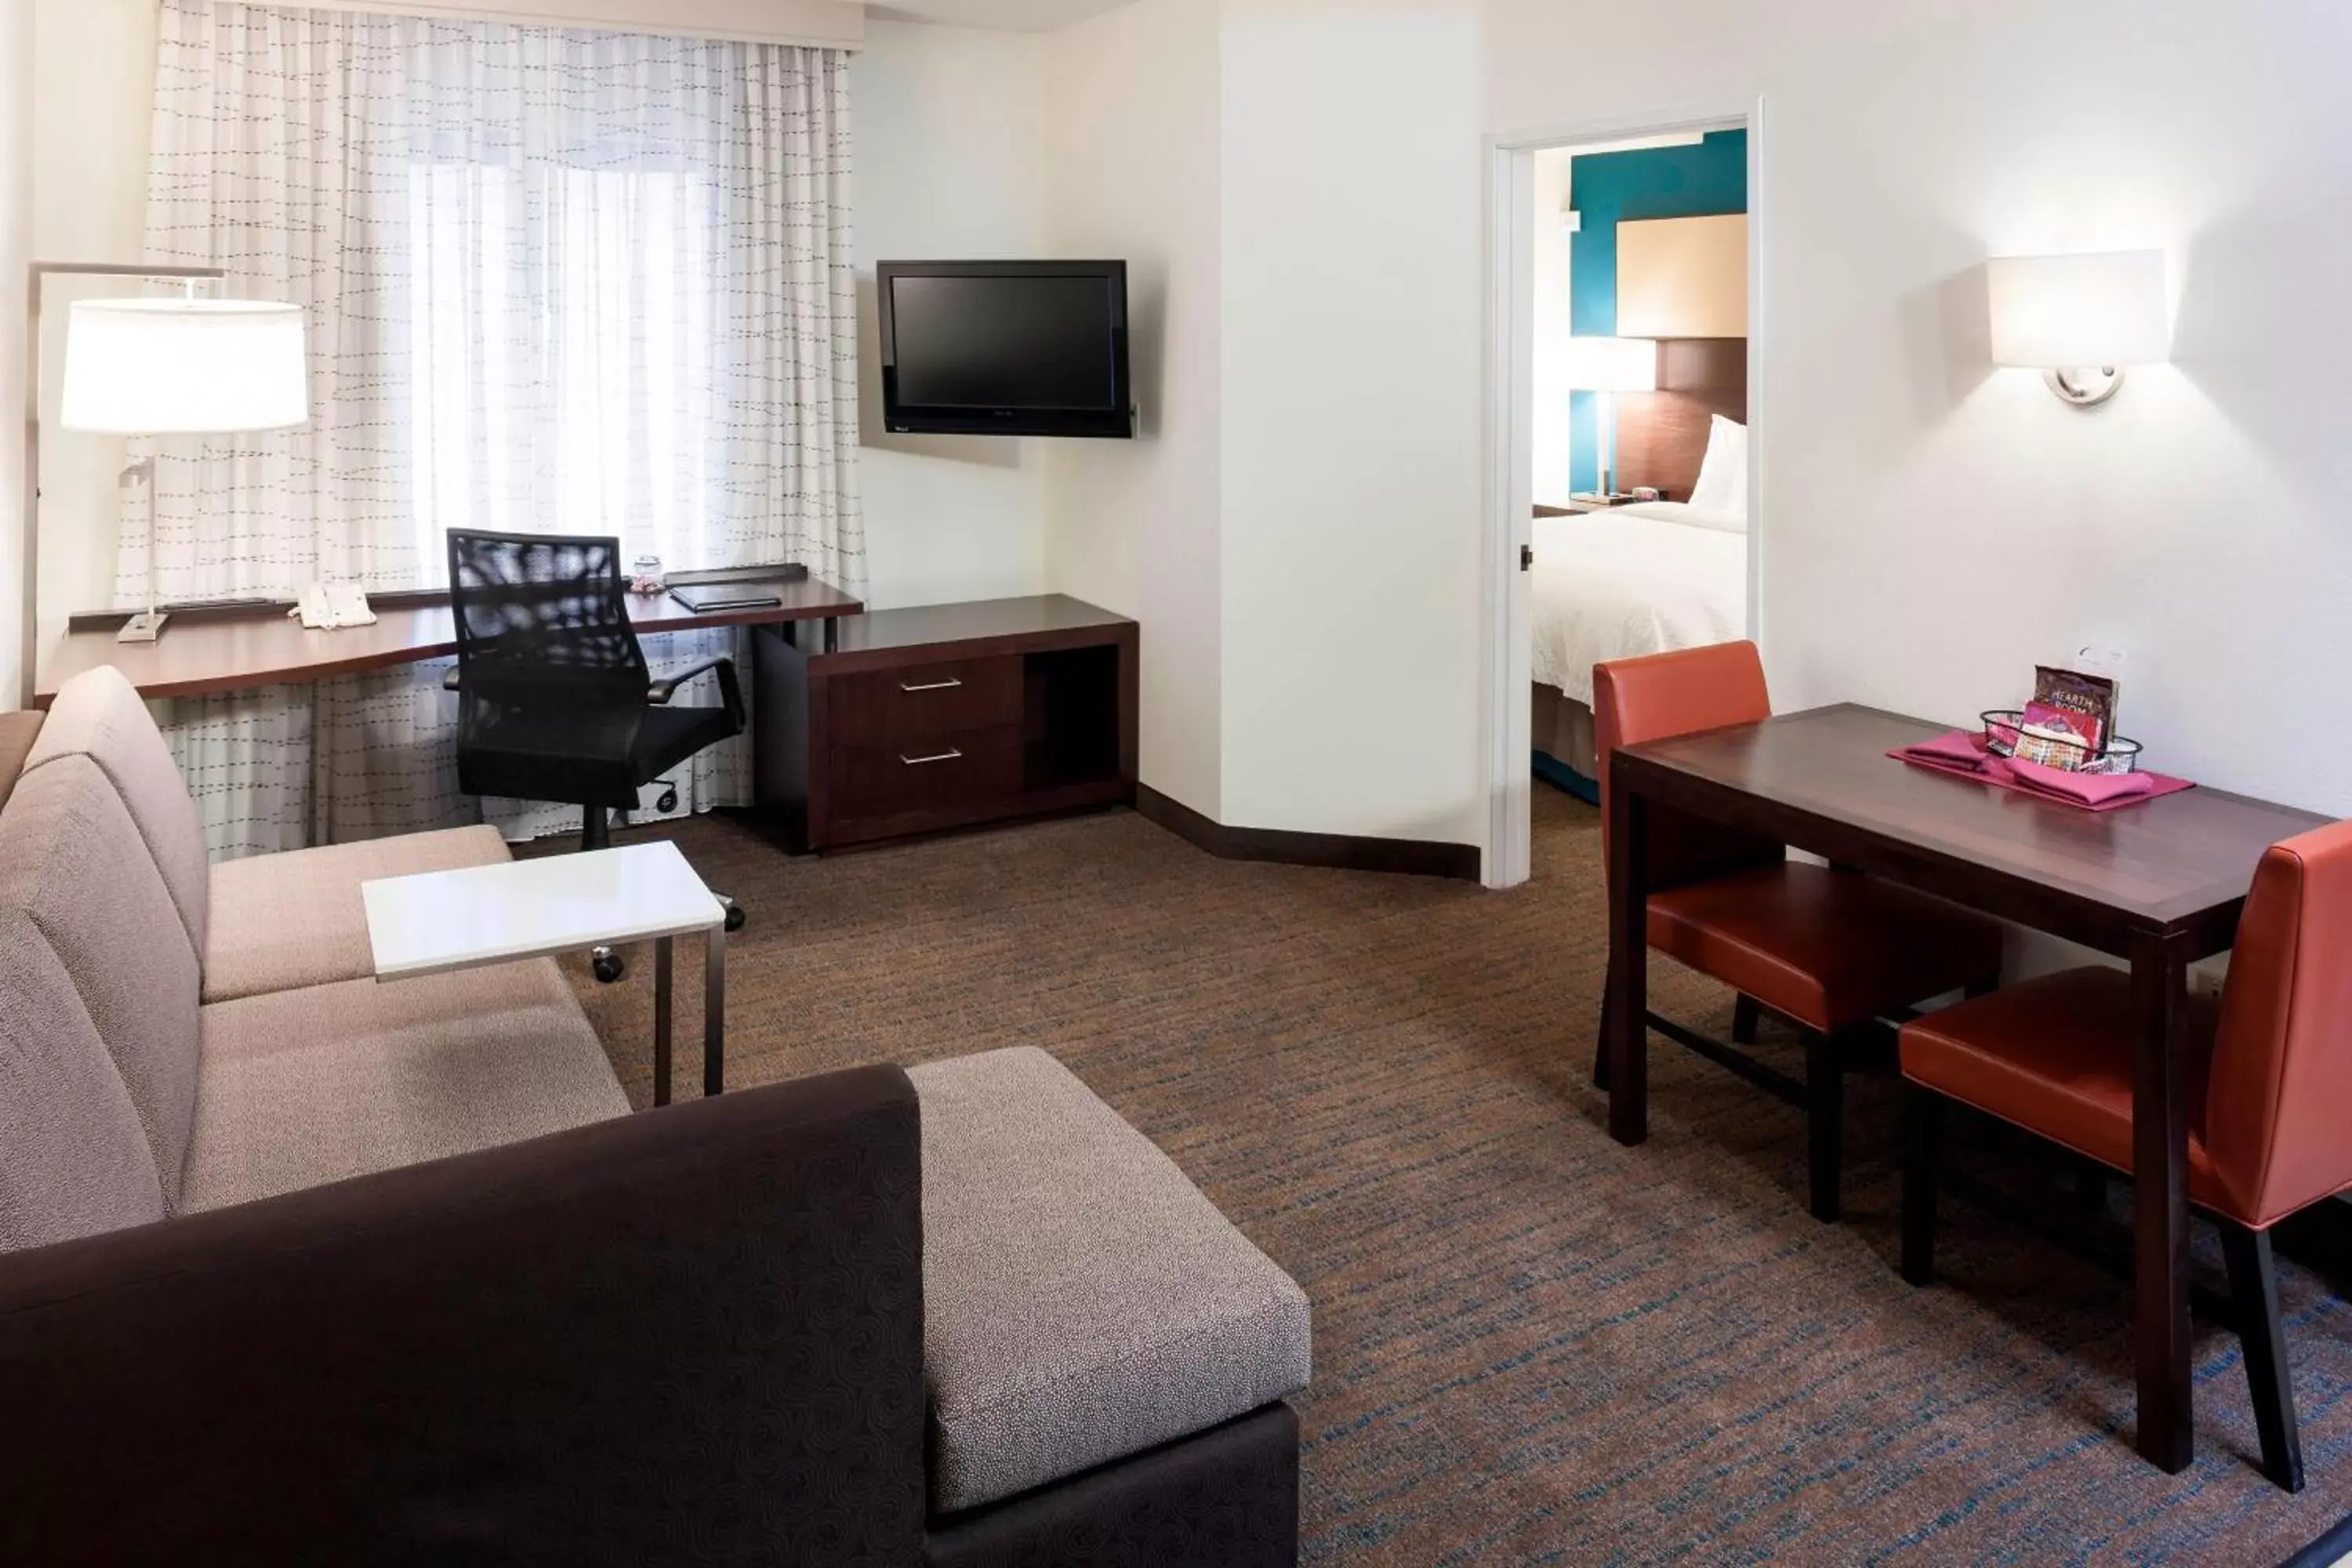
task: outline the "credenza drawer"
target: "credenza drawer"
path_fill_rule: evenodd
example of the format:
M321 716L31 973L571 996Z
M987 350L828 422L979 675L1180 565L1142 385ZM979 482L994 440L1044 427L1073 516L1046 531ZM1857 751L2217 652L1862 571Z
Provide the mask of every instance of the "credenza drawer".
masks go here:
M993 804L1019 795L1022 777L1022 739L1016 727L959 731L880 745L841 748L833 757L834 795L843 817L868 818Z
M901 741L1020 724L1023 711L1024 662L1018 656L954 661L843 678L832 683L828 728L835 745L884 747Z

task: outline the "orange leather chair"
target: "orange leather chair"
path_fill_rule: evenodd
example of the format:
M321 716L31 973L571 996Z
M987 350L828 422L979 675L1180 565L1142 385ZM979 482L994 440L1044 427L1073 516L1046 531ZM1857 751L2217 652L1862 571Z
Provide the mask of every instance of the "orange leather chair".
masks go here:
M1824 1222L1839 1217L1844 1072L1885 1049L1876 1021L1944 992L1989 988L1998 978L2002 943L1997 925L1900 887L1853 873L1789 860L1784 845L1654 807L1649 814L1647 944L1738 992L1732 1044L1718 1042L1652 1013L1650 1026L1807 1110L1810 1207ZM1769 718L1772 710L1756 645L1743 641L1600 664L1595 668L1595 719L1605 809L1612 758L1618 748ZM1783 1016L1806 1032L1806 1077L1801 1083L1735 1048L1751 1043L1759 1009ZM1604 1085L1608 1032L1605 1010L1594 1080Z
M2222 1240L2267 1475L2290 1492L2303 1487L2303 1464L2279 1313L2269 1229L2299 1210L2352 1186L2352 1143L2342 1132L2352 1095L2352 823L2330 826L2272 847L2261 861L2240 923L2221 1007L2192 1013L2197 1054L2189 1064L2189 1195L2193 1205L2213 1217ZM1910 1022L1900 1034L1907 1121L1902 1274L1916 1286L1932 1281L1937 1155L1946 1101L1965 1102L2117 1171L2130 1171L2133 1154L2133 1011L2127 974L2089 967L2042 978Z

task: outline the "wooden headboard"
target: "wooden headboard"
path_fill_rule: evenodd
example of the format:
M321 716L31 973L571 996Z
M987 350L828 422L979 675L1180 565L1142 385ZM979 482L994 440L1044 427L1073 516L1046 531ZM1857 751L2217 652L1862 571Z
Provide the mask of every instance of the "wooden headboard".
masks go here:
M1618 488L1655 487L1672 500L1688 501L1707 447L1711 416L1718 415L1744 425L1748 422L1748 338L1660 339L1659 389L1656 393L1618 395Z

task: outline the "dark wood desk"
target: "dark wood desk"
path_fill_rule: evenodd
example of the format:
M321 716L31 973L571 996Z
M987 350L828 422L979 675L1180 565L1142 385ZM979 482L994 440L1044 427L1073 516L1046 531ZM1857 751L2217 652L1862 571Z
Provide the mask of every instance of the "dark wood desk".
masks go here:
M2168 1472L2183 1470L2193 1458L2188 1271L2186 1029L2189 963L2229 948L2260 856L2269 845L2326 823L2318 816L2205 788L2097 814L1908 766L1884 754L1948 728L1848 704L1625 749L1611 763L1610 1131L1629 1145L1647 1135L1645 826L1654 805L1752 830L1832 860L2129 960L2139 1026L2134 1091L2138 1451Z
M843 620L835 643L823 651L799 647L782 628L755 637L755 798L790 849L823 851L959 828L1134 802L1139 729L1139 626L1133 620L1063 595L1046 595L889 610Z
M152 644L121 644L114 640L122 615L78 616L45 664L36 689L35 705L46 709L65 679L100 665L114 665L148 698L203 696L282 683L302 682L455 656L456 639L446 591L373 595L373 625L313 632L286 613L289 605L177 612ZM833 620L862 611L862 602L816 577L749 573L679 574L678 582L719 581L778 597L782 604L705 613L690 610L667 595L629 597L632 620L639 634L649 635L717 627Z

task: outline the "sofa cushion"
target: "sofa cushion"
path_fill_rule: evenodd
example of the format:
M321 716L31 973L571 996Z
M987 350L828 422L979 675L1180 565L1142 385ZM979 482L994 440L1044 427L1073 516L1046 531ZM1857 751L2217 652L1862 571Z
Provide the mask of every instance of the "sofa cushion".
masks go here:
M239 858L212 868L203 998L208 1002L373 976L373 961L361 886L366 880L499 863L510 858L497 829L477 826Z
M5 802L26 762L31 749L43 724L45 715L39 710L0 711L0 807L5 807Z
M96 763L117 790L169 889L192 948L201 955L205 942L207 849L199 815L161 731L130 680L110 666L101 666L63 682L25 762L28 773L63 756L84 755Z
M926 1373L930 1391L930 1503L940 1514L989 1502L1203 1429L1300 1390L1309 1377L1309 1308L1303 1291L1196 1190L1171 1161L1043 1050L1019 1047L912 1068L922 1112Z
M196 956L161 874L120 795L90 757L65 754L24 773L0 817L0 905L26 916L69 976L144 1129L167 1205L176 1206L196 1088L199 982Z
M574 994L553 962L543 959L398 982L352 981L246 997L203 1008L203 1061L183 1205L188 1211L214 1208L374 1172L494 1147L628 1113L628 1103Z
M0 1253L163 1218L163 1190L154 1157L125 1085L84 1008L72 980L27 914L0 907Z

